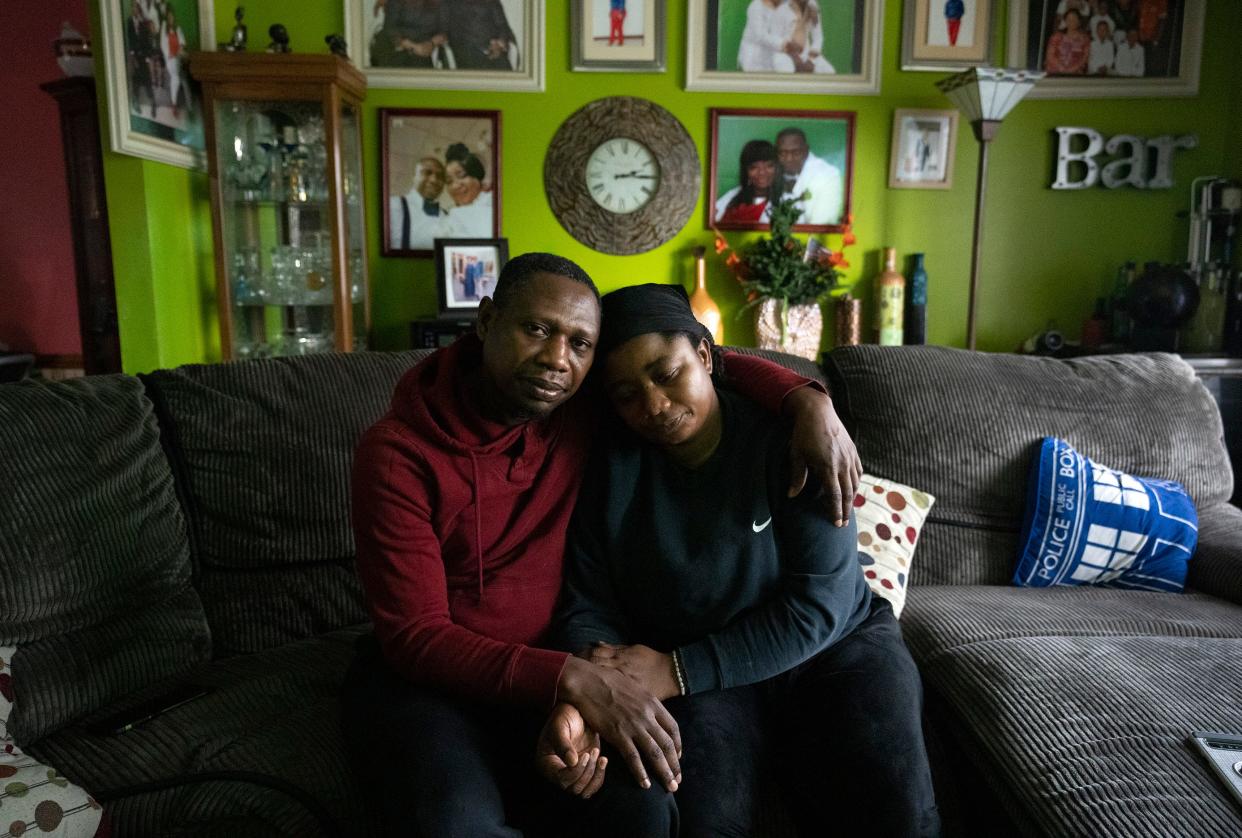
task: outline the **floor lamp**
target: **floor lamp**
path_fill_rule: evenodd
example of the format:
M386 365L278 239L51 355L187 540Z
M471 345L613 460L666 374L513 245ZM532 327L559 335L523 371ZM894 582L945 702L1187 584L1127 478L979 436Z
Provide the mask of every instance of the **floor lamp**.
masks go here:
M976 349L976 311L982 241L981 237L987 174L987 165L989 145L996 135L1002 120L1045 74L1041 72L992 68L973 68L937 82L937 87L964 113L971 124L980 147L974 215L967 335L967 349Z

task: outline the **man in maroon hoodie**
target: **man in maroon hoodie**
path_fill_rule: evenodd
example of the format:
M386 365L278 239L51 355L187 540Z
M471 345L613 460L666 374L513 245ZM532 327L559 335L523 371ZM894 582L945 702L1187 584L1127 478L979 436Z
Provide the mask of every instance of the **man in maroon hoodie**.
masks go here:
M357 449L352 484L357 563L374 625L374 638L364 638L345 685L345 731L390 831L430 836L521 836L506 823L535 819L550 808L547 789L572 802L530 770L539 726L556 709L540 741L544 774L585 797L599 790L607 757L599 757L595 731L615 749L639 782L614 778L590 806L574 802L553 807L589 821L588 835L668 835L670 813L635 800L650 784L647 769L671 792L680 781L677 725L661 704L630 679L572 656L542 647L561 585L566 527L575 502L592 438L600 424L599 407L589 394L573 398L590 368L599 328L598 293L588 275L569 259L531 252L506 263L492 298L480 304L477 335L465 337L411 369L397 385L390 411L365 434ZM730 371L749 396L777 411L784 407L795 414L796 465L809 460L831 491L830 514L843 523L861 470L854 448L821 389L780 366L753 357L729 355Z

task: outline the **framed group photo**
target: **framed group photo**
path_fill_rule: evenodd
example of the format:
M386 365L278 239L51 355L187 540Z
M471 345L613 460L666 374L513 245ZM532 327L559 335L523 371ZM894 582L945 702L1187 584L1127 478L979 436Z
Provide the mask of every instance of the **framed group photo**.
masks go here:
M383 256L430 257L437 238L498 238L501 214L500 171L500 111L423 109L380 109Z
M994 47L995 0L905 0L903 12L903 35L901 65L902 70L925 70L940 71L999 64Z
M428 2L424 0L345 0L345 34L349 54L368 79L369 87L417 89L511 90L543 91L544 87L544 0L454 0L450 2Z
M686 90L826 94L870 94L879 93L883 0L689 0Z
M952 185L958 118L957 110L896 109L894 118L889 180L889 188L926 189L950 189Z
M469 316L475 313L482 298L492 296L501 270L508 259L508 239L442 239L435 240L435 259L440 316Z
M1062 0L1056 4L1047 0L1010 0L1008 59L1009 65L1048 73L1030 93L1029 98L1082 98L1192 96L1198 93L1206 0Z
M570 0L571 18L572 64L574 71L639 72L663 72L665 65L665 0Z
M103 56L108 99L110 141L114 151L188 168L205 168L202 106L195 87L191 83L187 58L192 51L214 49L214 14L211 0L102 0L101 9Z
M711 111L711 149L708 226L719 229L740 230L768 229L773 204L792 196L800 196L802 210L793 230L804 232L840 232L850 211L855 116L854 112L793 110L715 109Z

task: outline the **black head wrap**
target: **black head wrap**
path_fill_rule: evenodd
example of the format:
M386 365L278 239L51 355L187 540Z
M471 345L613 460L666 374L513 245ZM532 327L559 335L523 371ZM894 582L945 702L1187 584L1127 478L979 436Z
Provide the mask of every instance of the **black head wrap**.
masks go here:
M697 338L711 338L710 332L694 318L685 289L678 285L645 284L622 288L604 295L601 299L601 331L597 353L601 357L629 340L644 334L674 331L689 333Z
M485 175L485 169L479 157L471 152L464 143L453 143L446 151L446 163L458 162L467 174L479 180L483 180Z

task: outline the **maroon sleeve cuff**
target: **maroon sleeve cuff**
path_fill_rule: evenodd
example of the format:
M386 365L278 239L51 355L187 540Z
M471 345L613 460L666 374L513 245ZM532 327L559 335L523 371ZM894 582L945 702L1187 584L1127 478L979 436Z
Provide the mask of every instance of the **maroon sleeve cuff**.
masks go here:
M779 364L759 357L729 351L726 355L726 364L729 371L729 383L739 392L775 414L781 413L785 396L808 385L827 395L827 389L820 381L802 376Z
M569 653L524 647L515 661L510 682L510 694L513 699L524 704L551 710L556 702L557 689L561 673L569 657Z

